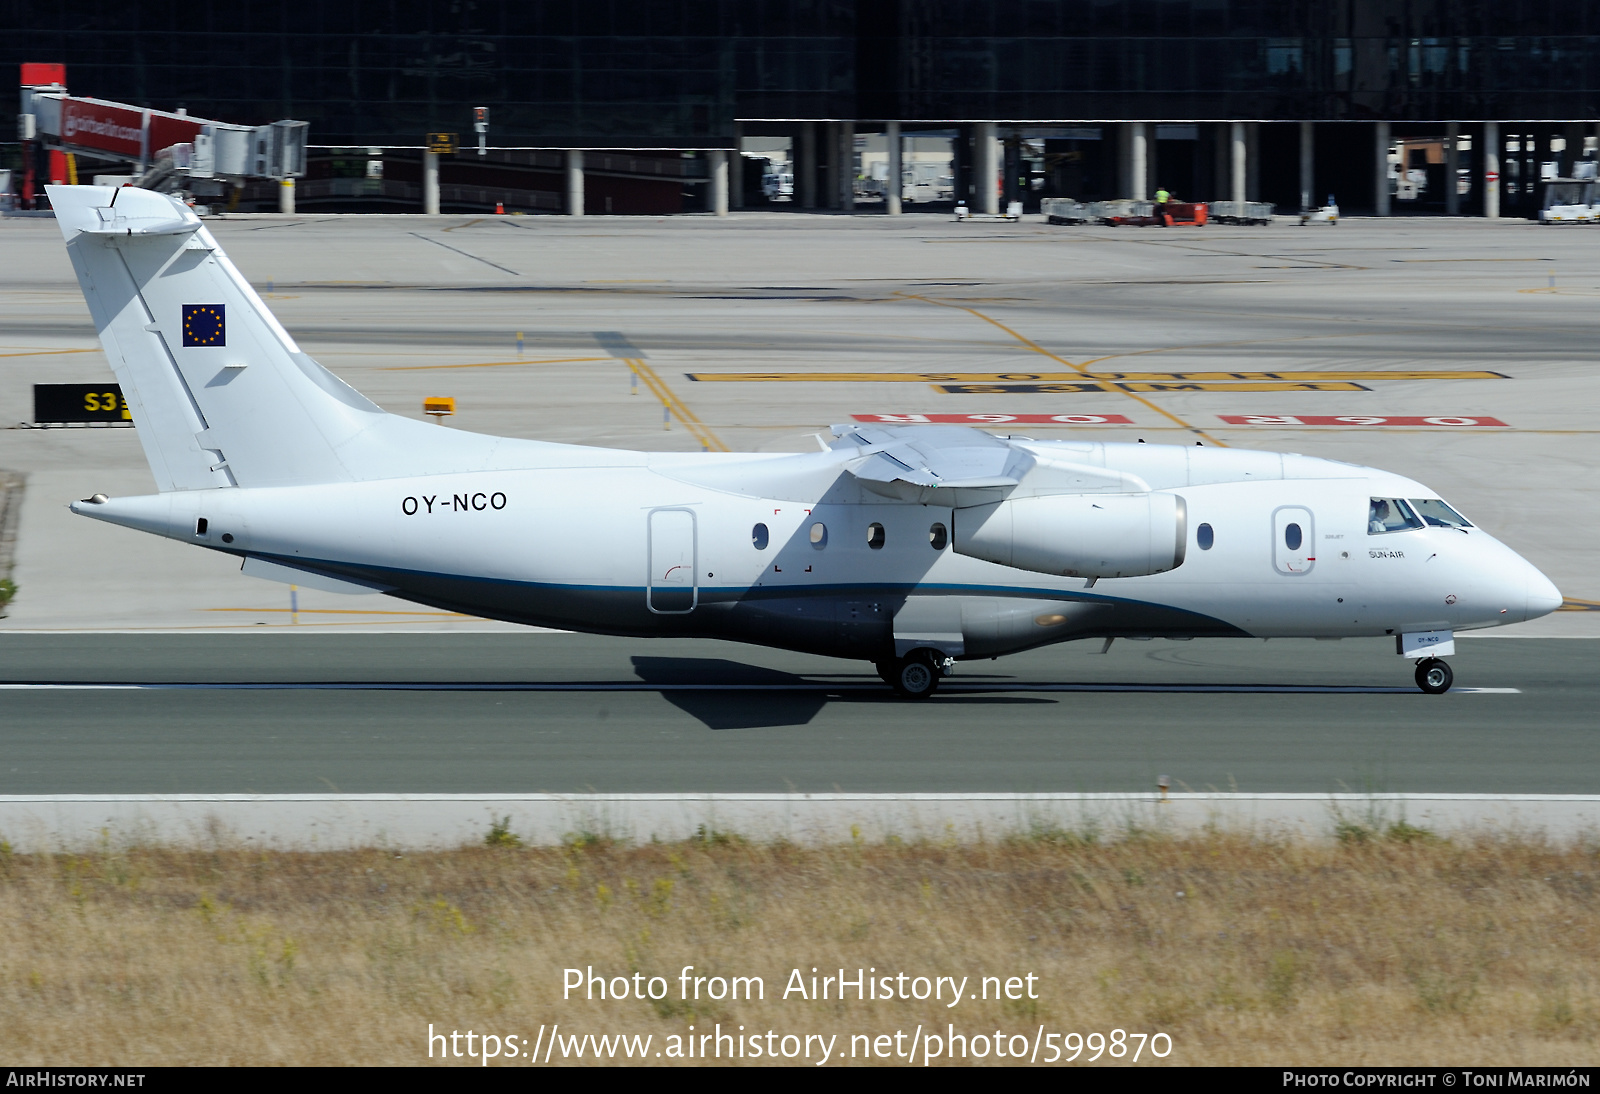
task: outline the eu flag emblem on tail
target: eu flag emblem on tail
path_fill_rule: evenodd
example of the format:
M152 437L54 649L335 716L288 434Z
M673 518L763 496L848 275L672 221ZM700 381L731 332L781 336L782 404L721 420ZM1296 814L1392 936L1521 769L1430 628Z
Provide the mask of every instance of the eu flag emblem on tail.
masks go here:
M182 306L182 347L210 346L217 347L225 346L225 306L221 304L187 304Z

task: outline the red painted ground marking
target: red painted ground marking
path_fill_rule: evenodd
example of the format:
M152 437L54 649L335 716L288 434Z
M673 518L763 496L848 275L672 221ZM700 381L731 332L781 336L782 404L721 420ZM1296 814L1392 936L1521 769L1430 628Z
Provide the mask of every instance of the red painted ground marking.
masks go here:
M932 414L857 414L852 416L856 421L892 424L1001 424L1132 425L1132 420L1125 416L1114 414L1014 414L976 413L966 414L936 413Z
M1507 427L1507 423L1492 417L1431 416L1385 416L1363 415L1329 416L1325 415L1219 415L1220 419L1231 424L1244 425L1293 426L1425 426L1448 427Z

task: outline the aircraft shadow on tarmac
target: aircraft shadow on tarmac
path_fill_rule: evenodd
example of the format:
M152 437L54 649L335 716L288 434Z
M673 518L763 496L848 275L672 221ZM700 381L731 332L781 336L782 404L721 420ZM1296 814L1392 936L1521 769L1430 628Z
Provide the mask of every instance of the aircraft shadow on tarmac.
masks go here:
M718 658L636 656L631 659L636 674L644 683L658 685L700 685L691 690L664 689L661 694L665 699L712 730L749 729L806 725L830 703L897 703L904 702L874 676L840 682L840 691L818 688L815 678ZM963 696L940 696L941 705L1055 705L1055 699L1012 696ZM761 686L761 690L741 690L751 685ZM861 687L869 681L878 687Z

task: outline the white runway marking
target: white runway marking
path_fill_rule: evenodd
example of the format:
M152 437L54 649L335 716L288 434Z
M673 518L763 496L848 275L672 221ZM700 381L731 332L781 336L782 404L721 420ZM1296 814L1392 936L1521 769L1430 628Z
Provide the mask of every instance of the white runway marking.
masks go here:
M0 690L33 691L94 691L98 690L165 691L405 691L474 692L844 692L885 692L888 685L864 682L834 683L800 680L793 683L692 683L604 682L582 683L312 682L55 683L51 682L0 683ZM1418 689L1401 686L1062 683L944 683L941 692L986 693L1027 692L1113 692L1313 694L1408 694ZM1519 688L1460 687L1452 689L1451 694L1522 694Z

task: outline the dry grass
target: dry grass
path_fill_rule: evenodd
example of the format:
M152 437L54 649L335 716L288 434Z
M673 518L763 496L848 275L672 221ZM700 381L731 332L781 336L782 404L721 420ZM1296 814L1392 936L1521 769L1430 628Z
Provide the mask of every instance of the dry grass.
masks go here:
M1127 1029L1170 1033L1173 1064L1591 1064L1600 1027L1600 939L1595 914L1600 852L1524 841L1441 842L1404 829L1333 845L1222 837L1095 844L1065 835L982 845L882 845L805 849L716 839L628 848L590 840L554 850L489 845L441 854L112 851L84 856L0 856L0 1016L10 1064L415 1063L426 1059L425 1026L534 1034L547 1022L572 1032L682 1033L689 1023L843 1035L925 1028L1016 1032ZM968 1001L952 1011L932 1002L780 1002L790 969L811 967L936 975L1038 975L1038 1001ZM703 975L764 975L766 1002L561 1001L562 969L589 966L613 974L676 975L690 963Z

